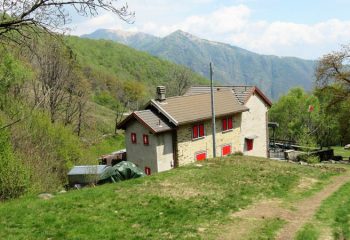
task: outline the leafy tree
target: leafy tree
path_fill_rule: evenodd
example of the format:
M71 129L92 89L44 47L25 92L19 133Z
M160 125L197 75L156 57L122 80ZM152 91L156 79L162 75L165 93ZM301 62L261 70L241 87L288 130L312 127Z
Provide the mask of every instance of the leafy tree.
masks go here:
M0 48L0 54L3 56L0 59L0 109L3 110L7 102L8 97L10 96L11 92L15 94L16 92L14 88L22 84L25 80L25 79L29 77L30 73L29 69L24 66L19 60L15 59L13 55L5 48Z
M322 134L324 135L323 140L328 142L328 145L342 145L346 144L350 142L350 106L350 99L337 102L338 103L334 104L336 102L334 92L332 88L324 88L322 89L316 89L315 94L319 99L322 106L323 121L325 132Z
M315 96L306 94L303 89L299 88L294 88L289 91L286 95L282 96L278 102L273 105L269 113L271 121L279 122L279 127L276 132L278 138L286 139L296 141L298 141L303 132L303 128L308 129L309 134L314 134L316 130L316 124L318 116L319 110L319 104L317 99ZM309 106L313 106L313 111L309 111Z
M315 73L316 77L316 81L317 87L321 90L327 91L334 96L329 103L329 105L333 105L339 102L346 101L350 100L350 70L349 66L350 60L350 45L344 46L340 51L335 51L329 54L325 55L319 60L317 68Z
M349 133L350 114L346 106L350 106L349 102L344 102L336 108L329 108L327 106L333 97L328 90L317 90L312 94L308 94L299 88L292 89L285 95L281 97L279 101L274 104L270 111L270 117L271 121L279 122L279 127L276 132L278 138L295 141L304 146L315 147L316 145L323 146L337 145L340 141L344 142Z

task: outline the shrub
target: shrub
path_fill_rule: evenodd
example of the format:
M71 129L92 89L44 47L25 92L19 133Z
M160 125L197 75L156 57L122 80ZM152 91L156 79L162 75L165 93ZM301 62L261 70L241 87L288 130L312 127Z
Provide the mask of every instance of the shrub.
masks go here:
M308 162L306 163L313 164L318 163L320 162L320 158L318 156L314 155L309 155L306 160Z
M47 191L54 191L56 190L66 183L66 176L69 169L81 159L82 155L82 147L78 137L74 135L72 129L59 123L51 123L49 116L43 112L39 111L33 111L24 121L12 127L12 140L16 153L23 159L23 163L30 172L30 186L32 192Z
M7 132L1 129L0 134L0 167L1 165L0 172L0 200L4 200L20 196L25 193L29 185L28 176L29 176L21 162L15 157Z
M310 164L320 163L318 162L320 162L320 158L316 155L305 154L301 154L297 156L297 160L300 161L306 162Z
M93 100L98 104L109 108L113 110L116 109L117 109L119 103L118 102L111 94L105 91L103 91L94 95Z

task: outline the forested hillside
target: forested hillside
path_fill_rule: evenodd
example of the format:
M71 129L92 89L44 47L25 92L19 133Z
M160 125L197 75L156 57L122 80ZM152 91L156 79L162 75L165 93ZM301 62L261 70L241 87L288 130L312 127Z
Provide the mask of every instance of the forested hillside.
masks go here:
M141 33L132 33L120 31L104 30L100 29L90 34L84 35L81 37L97 39L110 39L150 53L154 55L188 67L203 76L208 76L208 64L211 60L214 65L214 79L222 84L231 85L256 85L260 88L270 97L275 100L293 87L300 86L307 90L311 90L314 79L314 73L316 62L311 60L306 60L293 57L281 57L269 55L262 55L251 52L241 48L222 43L205 40L179 30L163 38L159 38Z
M66 182L66 174L70 167L77 164L97 164L97 157L124 147L124 134L116 131L115 126L123 118L123 114L139 108L154 95L155 87L160 84L168 86L169 95L181 94L190 84L206 83L206 79L188 69L117 43L101 40L100 41L69 37L42 35L40 39L35 38L28 40L28 46L15 44L0 47L0 146L0 200L19 196L28 193L59 190ZM178 82L182 83L180 88L176 88Z
M174 78L174 72L187 71L188 75L188 80L195 84L203 84L207 82L205 78L186 69L180 66L153 56L147 53L136 50L121 44L110 41L102 40L93 40L76 37L66 37L67 43L77 55L77 60L83 67L85 75L90 79L95 90L104 90L111 87L113 82L132 82L141 86L146 90L147 97L154 95L156 85L161 84L168 85ZM89 71L95 74L99 74L98 77L89 78ZM116 87L121 86L117 84Z

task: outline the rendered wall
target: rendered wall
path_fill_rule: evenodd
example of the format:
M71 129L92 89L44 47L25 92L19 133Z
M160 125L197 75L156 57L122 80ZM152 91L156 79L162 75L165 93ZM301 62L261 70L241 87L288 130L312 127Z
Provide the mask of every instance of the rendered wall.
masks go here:
M125 141L127 153L127 160L132 162L138 166L141 170L145 171L145 167L151 168L151 173L155 173L158 172L157 155L157 145L158 143L157 136L152 134L149 130L139 123L139 122L135 120L130 122L126 129L125 134ZM144 145L143 140L143 134L148 134L149 138L149 145ZM131 133L136 133L137 143L133 144L131 141Z
M256 95L252 95L248 101L245 105L249 108L249 111L242 114L242 150L245 155L264 157L267 157L267 142L268 138L267 133L267 114L268 108L264 102ZM254 135L258 136L253 140L253 150L247 151L245 141L245 137Z
M173 151L173 147L172 132L166 132L164 133L160 133L157 138L157 146L156 151L157 149L158 168L158 172L169 170L174 167Z

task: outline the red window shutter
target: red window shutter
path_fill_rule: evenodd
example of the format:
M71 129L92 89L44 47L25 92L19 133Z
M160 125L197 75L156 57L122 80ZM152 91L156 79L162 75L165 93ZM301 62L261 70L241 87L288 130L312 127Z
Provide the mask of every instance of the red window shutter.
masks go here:
M136 137L136 133L131 133L131 141L132 143L136 143L137 142Z
M225 146L223 146L222 149L222 156L225 156L231 153L231 146L229 145Z
M232 129L233 127L232 121L232 117L228 117L227 121L228 119L228 129Z
M222 120L222 129L223 131L227 130L227 119L225 118L223 119Z
M196 126L193 126L193 136L194 140L196 138L198 138L198 125L194 125Z
M143 137L143 141L144 145L149 145L149 139L147 134L144 134Z
M145 174L147 175L151 175L151 169L149 167L145 167Z
M247 148L248 151L253 150L253 139L248 139L246 140Z
M206 152L202 152L204 153L200 153L196 154L196 159L197 161L201 161L206 159Z
M204 124L200 124L199 127L199 137L203 137L204 135Z

